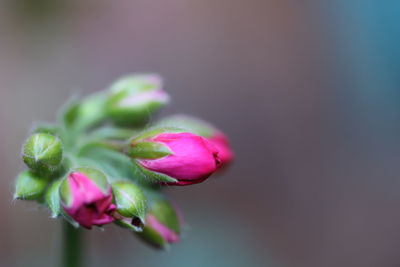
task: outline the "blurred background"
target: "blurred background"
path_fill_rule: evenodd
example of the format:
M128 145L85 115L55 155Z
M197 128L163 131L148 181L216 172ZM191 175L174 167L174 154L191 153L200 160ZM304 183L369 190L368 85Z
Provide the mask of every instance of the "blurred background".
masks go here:
M201 184L183 188L171 188L168 193L180 204L190 226L183 240L167 252L158 252L146 246L125 231L114 227L86 232L88 266L146 266L200 267L204 266L375 267L400 266L400 141L400 3L396 1L371 1L211 0L0 0L0 214L0 266L57 266L60 255L60 222L49 219L49 214L32 203L12 200L14 176L23 168L19 153L33 121L53 121L57 110L74 91L84 95L103 89L120 76L128 73L149 71L160 73L165 79L167 89L174 102L161 113L168 114L184 112L212 121L230 136L236 155L236 162L228 171Z

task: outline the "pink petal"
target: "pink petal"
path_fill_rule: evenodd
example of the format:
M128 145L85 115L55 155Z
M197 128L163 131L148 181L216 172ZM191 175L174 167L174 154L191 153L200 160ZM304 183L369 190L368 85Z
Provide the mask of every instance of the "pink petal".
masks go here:
M130 107L139 105L144 104L150 102L154 102L167 103L169 100L169 95L163 91L161 90L153 90L149 91L145 91L138 94L135 94L131 96L126 97L126 98L119 102L119 106L124 107Z
M230 146L228 138L223 134L223 133L219 132L218 133L208 139L218 150L219 151L218 155L220 159L222 164L220 165L225 165L231 162L232 161L234 156Z
M161 223L152 215L148 215L146 218L147 226L151 227L154 230L160 235L161 235L164 240L169 243L175 243L179 241L180 240L179 235L174 232L166 226Z
M72 172L68 178L68 180L71 190L72 197L73 199L72 206L68 208L72 213L84 204L91 203L103 198L106 196L97 185L83 174L78 172Z
M71 189L72 199L72 205L69 207L64 207L65 211L76 221L82 226L91 229L92 225L102 225L114 221L112 214L116 207L112 202L112 192L111 188L108 189L108 193L106 194L91 180L83 174L76 172L74 172L67 178Z

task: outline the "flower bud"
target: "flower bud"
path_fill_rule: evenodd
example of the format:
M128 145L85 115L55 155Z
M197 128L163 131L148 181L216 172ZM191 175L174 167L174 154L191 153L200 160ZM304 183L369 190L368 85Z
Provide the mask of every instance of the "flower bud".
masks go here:
M145 218L146 206L146 199L143 192L140 187L130 182L126 181L119 181L112 184L112 187L115 203L117 207L116 210L121 217L116 220L115 223L123 227L138 231L142 230Z
M169 244L178 242L180 239L181 229L183 225L183 220L181 215L177 209L175 209L173 205L164 199L160 199L152 203L151 208L146 217L146 224L142 232L137 235L150 244L158 248L167 248Z
M16 182L16 188L14 196L14 198L18 199L29 200L35 200L39 199L42 195L47 185L47 179L38 176L30 171L24 171L17 177Z
M82 226L90 230L93 225L99 226L110 223L114 221L113 214L116 208L112 201L113 196L111 186L108 184L106 176L100 171L92 168L77 168L68 175L62 182L59 189L62 207L68 215Z
M107 110L110 117L116 124L126 126L132 126L146 123L152 113L156 111L169 102L169 96L162 88L162 80L158 75L152 74L137 74L135 75L127 76L120 79L111 86L109 98L107 102Z
M43 174L47 174L52 172L56 170L60 164L62 159L62 144L59 138L49 134L45 133L36 133L29 137L24 145L23 150L23 159L27 166L37 173Z
M106 119L107 115L105 109L106 102L108 94L105 92L98 92L82 99L75 97L70 99L62 108L59 115L60 119L63 123L63 127L69 131L69 135L67 137L67 141L75 140L75 135L83 132L94 127L99 124Z
M209 123L197 118L185 115L173 115L162 120L158 125L162 126L177 127L187 130L191 132L199 135L205 138L214 144L218 151L218 155L221 161L220 167L223 167L227 165L232 161L234 156L230 144L229 140L225 134Z
M210 176L216 170L219 163L218 151L211 142L200 136L186 132L162 132L151 136L147 136L137 139L132 140L130 149L128 153L147 176L154 179L158 179L163 182L173 185L188 185L201 182Z

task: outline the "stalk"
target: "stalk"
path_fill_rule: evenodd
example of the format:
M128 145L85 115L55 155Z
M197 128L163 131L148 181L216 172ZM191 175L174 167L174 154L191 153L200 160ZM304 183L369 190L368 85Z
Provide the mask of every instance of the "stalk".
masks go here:
M63 256L62 261L63 261L61 266L66 267L83 267L83 256L82 258L83 252L82 250L83 246L83 242L82 229L73 227L69 222L63 220Z

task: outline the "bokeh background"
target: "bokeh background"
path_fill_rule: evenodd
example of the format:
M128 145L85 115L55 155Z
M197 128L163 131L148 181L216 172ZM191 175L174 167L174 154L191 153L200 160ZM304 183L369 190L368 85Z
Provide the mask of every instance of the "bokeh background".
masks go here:
M216 124L230 136L236 155L236 161L230 170L201 184L183 188L171 188L168 193L180 204L190 226L183 241L167 252L159 252L147 247L127 232L114 227L107 227L105 231L95 230L86 233L88 266L134 266L138 267L167 266L201 266L377 267L400 266L400 141L400 5L398 1L390 1L204 0L0 0L0 247L0 266L58 266L60 254L60 224L33 203L12 200L14 176L23 168L19 155L21 145L34 121L54 121L57 110L74 91L84 95L103 89L119 76L138 71L158 72L165 78L167 90L172 96L174 102L161 113L168 114L183 112L196 115Z

